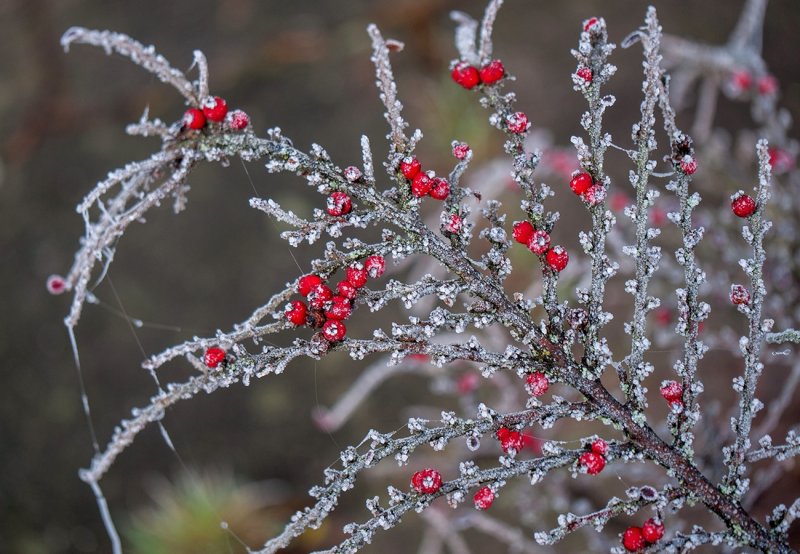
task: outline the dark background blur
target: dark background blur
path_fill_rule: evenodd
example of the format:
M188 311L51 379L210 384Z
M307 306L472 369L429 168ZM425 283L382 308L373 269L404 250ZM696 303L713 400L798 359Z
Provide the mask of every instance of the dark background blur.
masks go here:
M374 86L366 24L375 21L386 35L405 41L408 48L394 59L400 94L410 123L426 132L420 153L432 166L447 167L450 140L458 138L472 143L478 162L499 155L499 143L473 99L449 81L447 64L454 55L449 9L459 8L479 17L483 0L342 0L322 2L265 0L91 1L6 0L0 4L0 202L2 397L0 404L0 552L106 552L108 545L90 490L76 476L93 453L63 321L70 299L46 294L46 276L67 271L84 225L72 208L100 177L128 161L145 158L158 147L158 141L125 136L124 125L138 119L144 108L168 122L180 118L184 108L178 94L126 60L78 45L66 56L59 47L60 34L73 25L121 31L158 48L177 68L188 69L193 48L202 48L209 60L212 92L248 112L258 134L277 124L302 149L317 141L327 148L339 165L360 164L359 136L369 134L379 163L386 131ZM273 291L300 272L272 222L246 205L254 190L306 214L315 199L299 179L267 174L259 163L248 166L252 183L236 160L230 167L204 166L193 174L188 210L175 218L166 206L148 217L148 225L134 225L119 245L110 278L95 292L104 305L87 307L77 333L98 435L104 444L116 422L153 393L155 386L139 364L143 356L110 288L112 282L127 312L151 324L135 331L147 355L196 334L205 335L243 319ZM400 408L423 400L408 396L419 378L405 377L361 409L355 423L331 437L313 427L309 415L316 404L330 405L361 366L339 356L321 363L296 362L285 375L197 399L171 410L165 422L186 465L236 481L222 486L225 501L265 509L263 518L240 524L237 532L252 544L306 500L305 492L344 445L359 439L368 428L395 429L409 415ZM592 15L604 15L615 43L640 24L647 4L630 1L555 2L508 0L497 21L495 52L518 77L519 104L536 127L550 129L561 145L577 132L583 99L570 88L575 63L568 50L576 44L580 21ZM103 485L122 530L132 527L130 513L140 513L182 468L153 429L121 456ZM795 0L773 0L768 7L763 56L781 84L783 103L796 117L800 114L799 3ZM713 43L723 43L735 23L742 1L702 1L656 1L664 31ZM619 98L607 119L613 136L627 139L639 105L639 48L613 54L620 71L609 87ZM281 499L277 511L266 510L246 487L235 484L256 483ZM722 115L747 122L747 107L721 100ZM303 272L321 244L297 254ZM187 530L220 534L212 516L210 524ZM355 319L352 334L369 331ZM274 489L275 477L291 485ZM142 541L137 549L158 551Z

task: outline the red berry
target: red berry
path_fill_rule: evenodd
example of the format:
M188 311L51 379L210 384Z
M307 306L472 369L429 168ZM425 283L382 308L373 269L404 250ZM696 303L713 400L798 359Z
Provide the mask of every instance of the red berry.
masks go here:
M560 272L567 266L569 259L567 251L562 246L556 246L549 249L546 254L546 262L551 269L556 272Z
M470 148L468 144L464 143L460 143L454 142L453 145L452 152L455 158L459 160L463 160L466 159L470 152Z
M480 76L478 71L475 67L463 62L458 62L453 68L451 72L451 78L459 85L468 90L473 88L480 83Z
M362 172L358 167L354 166L349 166L345 168L343 173L345 178L348 182L355 182L359 180L362 176Z
M739 217L744 218L751 216L756 211L756 203L749 195L745 194L740 191L732 198L731 207L734 214Z
M233 130L240 131L245 129L249 126L250 122L249 116L245 112L241 110L235 110L227 114L226 118L226 122L229 128Z
M595 475L601 472L605 466L605 458L601 455L594 452L584 452L579 458L579 464L585 468L587 474L591 475Z
M795 167L795 162L792 156L784 150L779 148L769 148L768 152L769 154L769 163L772 169L775 174L782 174L790 171Z
M595 206L601 204L605 200L607 193L605 188L601 183L596 183L589 188L581 197L591 206Z
M679 164L680 170L687 175L691 175L694 174L697 168L697 162L691 155L687 154L681 160Z
M770 75L764 75L758 79L757 87L759 94L766 96L770 96L775 94L778 89L778 81L774 76Z
M524 112L516 112L506 117L506 123L508 131L515 134L521 134L527 131L530 125L527 117Z
M320 283L312 287L308 297L311 307L317 309L322 309L326 303L333 298L333 292L327 285Z
M46 286L49 293L53 295L57 295L61 294L66 291L66 282L62 276L56 275L52 275L47 278Z
M325 312L325 316L330 320L344 320L350 317L352 310L350 302L347 298L340 296L336 296L332 299L331 304Z
M649 518L642 526L642 537L649 543L656 543L664 536L664 525L660 522L657 523L653 518Z
M412 194L416 197L419 198L426 196L431 190L433 186L433 172L429 172L424 173L420 172L414 178L411 187Z
M587 67L583 66L577 70L576 75L583 80L587 84L592 82L593 78L593 73L591 69Z
M415 473L412 477L411 483L413 488L420 494L434 494L442 487L442 478L439 472L431 468L427 468Z
M523 438L521 433L517 431L513 431L505 427L502 427L497 431L496 436L500 443L502 450L507 453L512 449L517 452L521 451L523 444Z
M581 172L573 176L570 181L569 185L573 192L577 195L582 195L587 192L594 183L592 176L585 172Z
M347 281L356 288L362 288L367 282L368 273L361 263L357 263L347 268L346 271Z
M340 296L351 300L355 298L357 294L357 288L353 286L350 282L346 280L341 280L337 285L337 290Z
M514 223L513 230L513 237L519 243L527 245L531 239L535 231L535 229L529 221L520 221Z
M623 533L622 542L625 549L631 552L634 552L642 549L646 546L646 542L640 527L631 526Z
M458 391L462 394L468 394L477 389L479 381L479 377L477 373L473 372L468 372L461 375L457 381L457 385Z
M377 255L371 255L365 259L364 266L370 278L378 278L383 275L385 268L385 260L383 256Z
M228 111L228 108L225 100L219 97L208 97L203 104L202 109L206 119L213 122L223 122Z
M286 319L296 326L300 326L306 324L307 310L307 306L301 301L298 300L288 303L285 312Z
M473 498L476 509L483 510L490 508L494 500L495 496L494 492L488 486L484 486L476 492Z
M204 364L208 367L213 369L218 367L226 358L226 352L222 348L216 347L212 347L207 349L205 353L203 358Z
M660 388L660 392L663 398L669 403L678 402L682 402L683 389L681 384L673 380L663 381Z
M606 441L602 439L597 439L592 442L591 447L592 452L599 455L604 456L608 449L608 445Z
M739 284L732 284L730 291L730 301L735 305L745 305L749 304L750 300L750 294L748 290L743 285Z
M443 231L448 234L457 234L461 231L463 223L462 218L457 214L451 214L449 218L446 222L442 227Z
M403 175L408 179L413 179L419 173L421 169L421 165L416 157L406 157L401 161L400 166L400 170Z
M526 387L528 391L532 396L537 397L544 395L547 391L549 387L549 381L545 374L540 372L533 372L535 373L528 374L526 378Z
M449 196L450 190L450 186L448 181L443 178L438 177L433 178L432 187L429 193L431 197L437 200L445 200Z
M598 18L594 17L592 17L584 22L584 31L587 32L589 31L591 27L592 27L599 22Z
M550 237L548 233L542 230L535 230L528 240L527 245L530 251L537 255L543 254L550 248Z
M479 73L480 80L487 85L491 85L501 80L505 75L505 70L502 61L496 59L491 61L486 65L482 67Z
M326 206L328 214L332 216L341 216L350 213L352 206L351 200L348 194L340 191L333 192L328 198Z
M197 130L203 128L206 123L206 118L201 109L192 107L188 109L184 114L183 119L183 125L190 129Z
M297 289L300 295L307 297L313 288L313 287L317 285L322 284L322 279L317 275L313 274L309 274L302 277L298 280L298 284Z
M337 342L343 339L346 333L346 327L342 321L334 320L327 320L322 328L322 334L325 339L330 342Z
M745 70L738 70L731 73L730 84L736 93L741 93L748 90L752 85L752 76Z

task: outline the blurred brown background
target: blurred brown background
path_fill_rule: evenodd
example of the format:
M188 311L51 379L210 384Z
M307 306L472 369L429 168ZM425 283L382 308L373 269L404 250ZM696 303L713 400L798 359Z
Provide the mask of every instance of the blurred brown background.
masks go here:
M368 133L379 160L385 128L374 87L366 23L375 21L387 35L405 41L408 48L395 58L395 71L409 121L427 134L420 155L445 168L452 138L470 141L480 162L500 153L498 136L484 125L485 113L448 79L447 64L454 55L449 10L457 8L478 16L485 5L481 0L181 1L9 0L0 3L0 237L3 301L0 334L3 374L0 407L0 552L106 552L109 547L90 490L77 477L92 451L67 338L62 322L69 298L48 296L44 286L47 275L67 271L83 225L73 206L107 171L158 149L157 141L127 137L123 128L149 106L150 114L172 122L184 110L179 95L124 59L81 45L64 55L58 37L71 25L117 30L157 47L177 68L188 69L193 48L202 48L209 59L212 91L249 113L258 134L277 124L300 148L320 142L342 166L360 162L359 135ZM128 313L152 324L135 331L148 355L194 334L205 335L243 319L275 289L300 272L271 221L245 204L254 191L303 212L316 200L298 179L267 174L259 163L247 167L253 184L237 160L229 168L203 167L194 174L188 210L176 218L165 206L122 239L108 280L95 291L105 306L88 306L77 334L100 442L105 442L116 422L153 393L153 381L139 366L142 355L127 323L112 311L119 308L109 284L113 283ZM296 362L285 375L197 399L170 412L165 421L185 465L215 473L224 501L259 508L259 493L224 480L226 474L280 497L279 507L238 530L252 544L306 500L305 492L344 445L359 439L368 428L395 429L409 415L400 408L423 400L410 394L420 378L405 377L362 408L355 423L331 437L315 429L308 415L316 404L329 405L361 366L338 356L324 363ZM605 16L614 42L639 25L647 4L628 0L555 2L508 0L497 22L495 52L518 77L519 104L536 127L550 129L561 145L577 132L583 99L571 91L572 55L581 20L593 15ZM131 529L130 514L153 503L151 494L182 468L153 429L120 458L105 482L105 492L121 529ZM763 56L781 84L783 103L797 117L800 111L800 65L797 60L800 5L794 0L772 0L768 9ZM742 1L656 1L664 31L713 43L723 43L735 23ZM607 118L613 136L626 140L638 109L639 49L616 52L612 60L622 69L609 88L619 99ZM198 552L221 536L212 513L208 524L193 527L176 516L165 534L211 532L191 551ZM722 101L720 113L734 123L748 120L747 107ZM320 245L296 255L304 272ZM369 330L354 321L353 334ZM269 479L280 479L289 484L276 488ZM141 541L139 551L157 551ZM391 540L375 550L389 552Z

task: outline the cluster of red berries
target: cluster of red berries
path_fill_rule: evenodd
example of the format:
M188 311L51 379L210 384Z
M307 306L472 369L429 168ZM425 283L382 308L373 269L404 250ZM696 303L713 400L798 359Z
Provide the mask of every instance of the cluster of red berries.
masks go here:
M284 314L286 319L296 326L308 325L317 328L321 328L322 337L330 342L338 342L344 338L346 331L344 320L348 319L352 312L352 300L356 297L358 290L366 284L368 277L375 278L382 276L385 269L385 259L379 255L373 255L366 258L363 264L357 263L346 268L346 278L337 284L337 295L325 284L320 276L313 274L305 275L298 280L297 292L308 299L308 306L301 300L292 301L287 306Z
M744 94L749 92L754 88L761 96L771 96L777 93L778 87L778 81L774 76L767 74L761 76L754 80L753 76L746 70L740 69L733 72L730 76L729 81L729 85L735 94Z
M513 227L513 236L516 241L527 246L530 251L539 256L544 255L546 263L553 271L558 272L562 271L568 264L569 258L567 251L559 245L551 247L551 242L549 234L545 231L535 229L529 221L521 221L515 223Z
M583 467L588 475L595 475L601 472L604 468L606 464L605 455L608 450L608 445L604 439L595 439L590 446L590 451L582 453L578 460L579 465Z
M576 195L580 197L591 206L597 205L603 202L606 197L606 188L600 183L596 182L589 173L583 172L577 172L572 177L569 184L570 188Z
M641 527L635 526L628 527L622 537L622 544L627 551L634 552L641 550L649 544L653 544L659 541L664 535L664 524L655 519L650 518Z
M754 199L748 195L740 191L732 197L731 208L735 215L741 218L746 218L751 216L756 210L756 203Z
M404 157L400 164L399 169L405 178L409 180L412 194L418 198L429 196L437 200L444 200L450 195L450 187L449 183L446 179L436 176L433 171L422 171L422 165L415 156Z
M440 473L434 469L430 468L426 468L413 474L411 481L412 486L419 494L434 494L441 488L443 481Z
M683 394L683 389L681 384L673 380L662 381L660 392L662 396L668 403L671 409L676 410L680 410L683 406L683 402L682 398Z
M491 61L479 69L463 61L455 63L451 72L451 76L454 82L466 89L472 89L480 84L488 85L492 85L502 80L505 76L505 69L502 61L496 59Z
M201 108L194 107L190 108L184 113L183 120L183 124L186 128L194 130L204 129L208 122L220 123L225 122L230 129L237 131L241 131L248 127L250 121L248 115L244 112L240 110L235 110L229 113L227 104L225 100L219 97L209 97L203 103Z

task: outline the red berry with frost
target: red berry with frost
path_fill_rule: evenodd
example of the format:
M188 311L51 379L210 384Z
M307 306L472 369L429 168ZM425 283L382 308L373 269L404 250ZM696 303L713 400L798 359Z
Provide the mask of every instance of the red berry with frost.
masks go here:
M598 18L594 17L592 17L584 22L584 31L587 32L595 25L599 22Z
M385 260L383 256L375 254L377 255L372 255L366 258L364 262L364 266L370 278L378 278L382 276L385 270Z
M480 80L487 85L491 85L501 80L505 75L505 70L502 61L496 59L489 62L489 63L482 67L479 73Z
M653 518L649 518L642 526L642 537L649 543L656 543L663 537L665 528L662 522L656 522Z
M490 508L494 500L495 496L494 492L488 486L484 486L476 492L473 498L476 509L483 510Z
M750 294L746 287L740 284L732 284L730 291L730 301L735 305L745 305L749 304L750 300Z
M778 81L774 76L770 75L764 75L758 79L757 83L757 87L759 94L766 96L770 96L775 94L778 89Z
M754 199L748 195L740 192L733 197L731 204L731 207L734 214L739 217L744 218L751 216L756 211L756 203Z
M226 122L229 128L236 131L240 131L245 129L249 126L250 122L250 118L244 111L240 110L235 110L227 114L226 118Z
M287 320L296 326L300 326L306 324L307 310L307 306L301 301L297 300L289 303L286 308L285 312L285 316Z
M473 88L480 83L480 76L479 72L475 67L463 62L458 62L453 68L451 72L451 79L459 85L468 90Z
M362 172L358 167L354 166L349 166L345 168L343 173L345 178L348 182L355 182L359 180L362 176Z
M662 382L660 389L660 393L665 400L670 403L677 402L682 402L683 389L681 384L673 380L671 380Z
M208 121L217 122L221 122L224 120L228 110L227 104L225 100L219 97L209 97L204 102L202 108L204 116Z
M602 439L597 439L592 442L591 447L592 452L599 455L604 456L608 450L608 445L606 441Z
M527 116L524 112L516 112L506 117L506 125L509 132L516 134L521 134L527 131L530 125Z
M443 231L448 234L457 234L461 231L463 224L462 218L457 214L451 214L442 227Z
M527 246L531 252L537 255L543 254L549 249L551 241L549 234L542 230L535 230L530 237L527 243Z
M528 374L526 378L526 389L532 396L537 397L544 395L549 388L549 381L546 375L540 372L533 372L535 373Z
M577 195L584 195L594 183L592 176L585 172L580 172L573 176L569 184L572 191Z
M315 286L323 283L322 279L317 275L313 274L309 274L302 277L298 280L297 291L303 296L308 296L311 291Z
M216 347L210 347L204 354L203 361L206 366L213 369L218 367L222 363L226 360L226 352L222 348Z
M352 202L349 195L340 191L335 191L327 199L326 208L329 215L337 217L348 214L352 209Z
M367 282L368 273L362 264L358 263L348 267L346 270L347 281L356 288L362 288Z
M512 449L517 452L521 451L523 444L523 438L521 432L511 430L505 427L501 427L495 435L500 443L502 450L507 453Z
M459 160L463 160L466 159L470 152L470 148L468 144L455 142L453 144L452 152L454 157Z
M332 299L334 295L331 289L327 285L320 283L312 287L308 296L311 307L317 309L322 309L326 303Z
M66 282L62 276L58 275L52 275L47 278L46 286L49 293L53 295L59 295L66 291Z
M350 282L346 280L341 280L337 285L337 290L339 295L350 300L354 299L357 294L357 288L353 286Z
M586 83L591 83L593 79L593 73L591 69L587 67L583 66L577 70L576 75Z
M331 301L331 303L327 310L325 310L325 316L330 320L344 320L350 317L352 310L349 299L341 296L335 296Z
M443 481L440 473L433 469L427 468L415 473L412 477L411 483L413 488L420 494L434 494L441 488Z
M189 129L198 130L203 128L206 123L206 117L201 109L192 107L185 111L183 118L183 125Z
M519 243L527 245L531 239L535 231L535 229L529 221L519 221L514 224L513 229L513 237Z
M643 535L641 527L631 526L623 533L622 542L623 545L626 550L631 552L635 552L642 549L646 546L646 541Z
M697 162L691 155L687 154L681 160L679 164L680 169L683 173L687 175L691 175L695 173L697 168Z
M584 452L579 458L579 463L585 470L588 475L595 475L601 472L605 466L605 458L601 455L594 452Z
M322 334L325 339L330 342L337 342L343 339L346 333L346 327L342 321L334 320L327 320L322 328Z
M406 157L401 161L400 166L400 170L403 175L408 179L414 179L421 170L421 164L416 157Z
M438 177L433 178L432 187L429 193L431 197L437 200L443 201L449 196L450 192L450 186L448 181L443 178Z
M419 172L414 178L412 182L411 189L413 195L418 198L426 196L431 190L433 186L433 172L427 172L423 173Z
M567 266L569 259L567 251L562 246L556 246L549 249L546 254L546 262L551 269L556 272L560 272Z
M605 187L601 183L596 183L589 188L582 196L589 206L595 206L601 204L605 199L607 195Z

